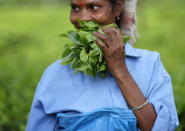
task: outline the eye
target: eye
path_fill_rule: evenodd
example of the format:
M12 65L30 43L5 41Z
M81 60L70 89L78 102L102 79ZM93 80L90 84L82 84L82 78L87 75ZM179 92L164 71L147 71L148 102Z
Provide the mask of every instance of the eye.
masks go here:
M89 7L90 9L95 11L99 9L99 6L95 5L90 5Z
M78 12L80 11L80 7L76 6L77 5L72 5L71 7L73 11Z

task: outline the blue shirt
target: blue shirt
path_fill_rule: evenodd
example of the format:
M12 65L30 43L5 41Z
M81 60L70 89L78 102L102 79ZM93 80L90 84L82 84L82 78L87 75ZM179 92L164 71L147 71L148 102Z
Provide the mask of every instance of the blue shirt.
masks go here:
M129 109L128 105L121 92L113 76L109 75L103 79L98 77L94 78L90 76L85 75L82 73L74 74L73 69L71 69L69 65L65 66L60 64L62 60L58 60L47 68L42 77L38 85L32 105L30 114L26 129L26 131L55 131L57 124L56 114L60 112L66 111L77 112L81 113L93 111L93 110L109 106L122 108ZM152 131L174 131L179 123L178 119L175 105L174 101L173 90L171 82L171 78L164 68L160 59L160 55L158 53L145 50L141 49L137 49L133 48L129 43L125 45L126 60L126 64L129 71L133 78L144 95L154 107L157 114L157 118L153 127Z

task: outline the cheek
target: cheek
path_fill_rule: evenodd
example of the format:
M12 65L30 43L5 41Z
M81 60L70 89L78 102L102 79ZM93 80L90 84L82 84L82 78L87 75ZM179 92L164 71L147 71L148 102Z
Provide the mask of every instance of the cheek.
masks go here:
M93 16L94 20L95 20L99 23L103 25L105 25L110 24L115 22L115 18L111 8L106 7L105 6L102 10L97 13L93 14Z
M70 20L72 24L76 27L80 26L79 25L79 23L77 21L78 17L75 15L71 13L70 16Z
M94 15L93 16L94 20L98 22L99 24L104 25L110 24L115 22L115 20L113 16L111 15L109 14L111 13L103 13L101 14L96 15L98 14Z
M77 18L74 17L76 16L71 13L70 16L70 20L73 25L75 23L75 19Z

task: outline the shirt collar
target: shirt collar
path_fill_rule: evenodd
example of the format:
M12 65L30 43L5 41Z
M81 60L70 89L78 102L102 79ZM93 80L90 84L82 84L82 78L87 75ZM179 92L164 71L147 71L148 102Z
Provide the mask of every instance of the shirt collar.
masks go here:
M125 52L126 56L131 57L133 57L137 58L141 56L142 55L138 53L140 52L135 51L137 50L133 48L131 44L127 43L125 46Z

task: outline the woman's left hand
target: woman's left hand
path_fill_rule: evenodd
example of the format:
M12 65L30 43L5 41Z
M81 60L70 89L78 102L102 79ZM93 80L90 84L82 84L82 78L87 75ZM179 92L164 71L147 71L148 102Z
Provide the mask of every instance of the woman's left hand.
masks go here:
M98 46L102 49L105 57L108 68L111 73L114 77L117 77L121 74L119 73L123 73L125 68L126 68L125 59L125 53L124 46L125 46L123 42L121 32L118 30L112 27L105 27L101 29L105 34L105 35L101 33L97 32L94 33L94 34L97 38L96 42Z

